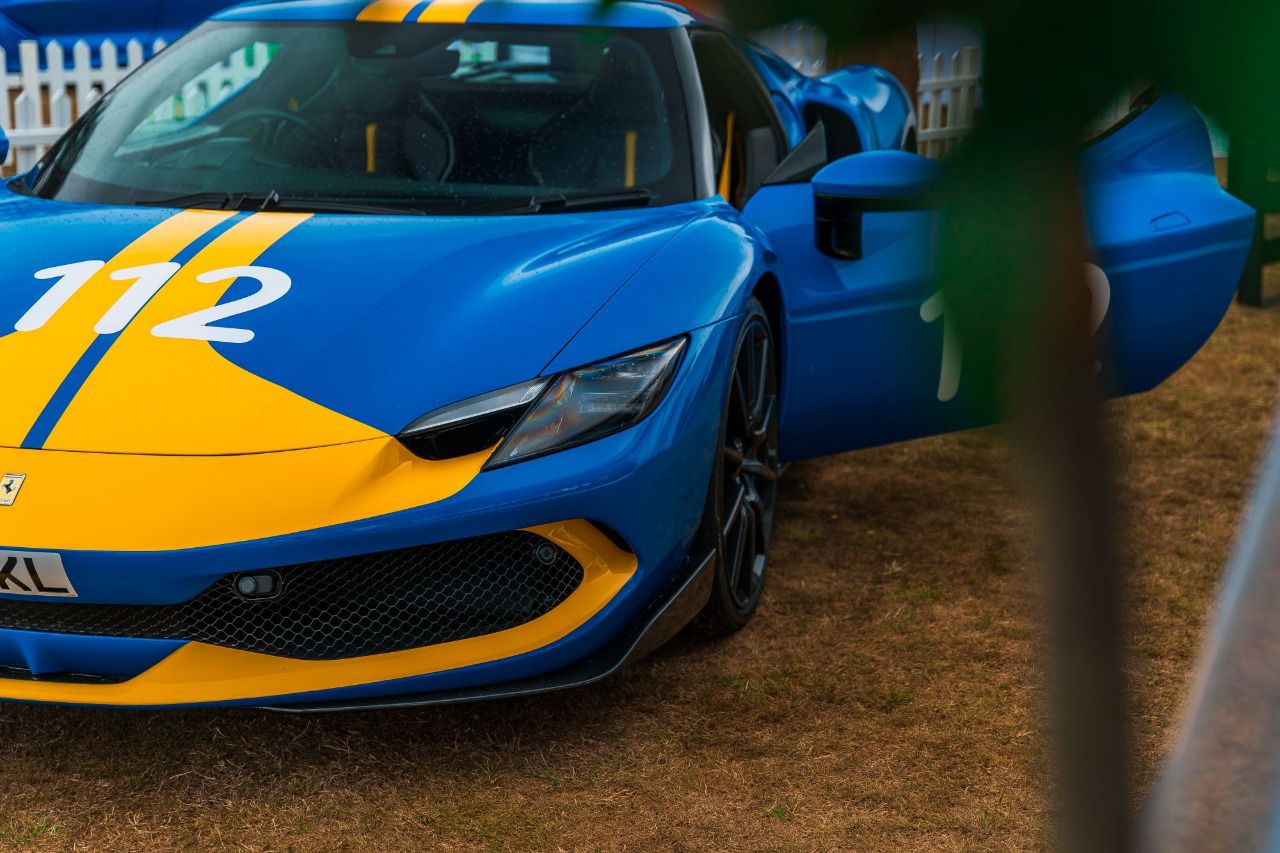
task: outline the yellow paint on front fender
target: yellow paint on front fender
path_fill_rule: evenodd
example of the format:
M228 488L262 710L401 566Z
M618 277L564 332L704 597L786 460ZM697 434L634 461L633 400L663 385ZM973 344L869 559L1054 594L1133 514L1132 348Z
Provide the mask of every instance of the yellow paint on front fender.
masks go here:
M0 547L46 550L155 551L180 550L262 539L364 520L438 502L458 493L477 476L492 451L452 460L434 462L417 458L395 439L389 438L287 452L225 456L142 456L38 450L0 449L0 473L26 474L24 488L13 506L0 509Z
M638 568L635 555L620 549L589 522L573 521L530 529L566 550L584 567L584 582L573 595L553 611L523 626L484 636L419 649L334 661L303 661L190 643L140 675L124 683L108 685L74 684L0 679L0 699L114 706L154 706L264 699L356 686L437 673L505 659L540 649L571 634L603 609L624 587Z

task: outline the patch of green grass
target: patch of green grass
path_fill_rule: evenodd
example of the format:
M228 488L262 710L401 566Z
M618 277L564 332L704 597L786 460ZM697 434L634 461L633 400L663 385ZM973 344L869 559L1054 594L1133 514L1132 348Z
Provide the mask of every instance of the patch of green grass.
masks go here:
M980 631L985 631L990 629L994 623L994 618L992 614L987 613L969 621L969 625L973 628Z
M911 594L911 599L914 603L921 604L934 604L941 600L942 594L938 588L931 586L925 586L914 589Z
M942 594L938 588L930 585L905 589L900 588L890 589L886 594L891 601L903 602L919 606L934 604L941 600Z
M444 828L460 834L469 835L475 831L475 823L471 818L453 806L446 804L438 804L431 810L434 821Z
M779 804L765 810L766 816L770 817L780 822L789 822L792 816L789 808L784 805Z
M893 689L875 689L867 692L864 702L872 709L886 713L905 706L911 702L911 696L904 691Z
M537 771L536 776L557 786L561 785L567 780L567 775L561 771L553 768L544 768Z
M1009 574L1017 567L1019 560L1018 554L1010 547L1005 544L991 549L988 554L988 566L991 573L997 576L1004 576Z
M23 846L31 844L43 837L54 835L59 831L59 825L45 817L41 817L32 824L21 824L14 822L9 822L7 828L8 834L13 844Z

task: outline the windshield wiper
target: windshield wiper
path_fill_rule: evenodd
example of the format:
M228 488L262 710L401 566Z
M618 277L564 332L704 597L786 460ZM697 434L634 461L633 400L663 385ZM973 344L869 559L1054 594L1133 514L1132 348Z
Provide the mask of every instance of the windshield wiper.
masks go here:
M358 202L332 198L284 197L274 190L266 192L202 192L168 198L138 201L134 204L145 206L221 210L315 212L426 216L427 212L416 207ZM517 207L492 211L501 215L617 209L648 206L657 196L647 188L614 192L574 195L557 193L531 197L527 203ZM448 199L465 207L465 199Z
M224 210L319 212L409 215L425 215L425 211L415 208L392 205L381 205L322 198L284 198L274 190L264 193L203 192L163 199L140 201L135 204L146 206Z
M560 193L532 197L526 206L501 211L506 214L565 212L573 211L602 210L648 206L656 196L648 188L615 192L575 195L567 195Z
M394 205L383 205L344 201L335 199L312 199L308 198L290 199L278 199L266 210L305 212L315 212L369 214L426 216L426 211L417 208Z
M235 194L224 192L201 192L169 198L135 201L134 205L145 206L183 208L195 208L217 210L241 209L240 205L250 194ZM259 194L259 202L265 200L265 194Z

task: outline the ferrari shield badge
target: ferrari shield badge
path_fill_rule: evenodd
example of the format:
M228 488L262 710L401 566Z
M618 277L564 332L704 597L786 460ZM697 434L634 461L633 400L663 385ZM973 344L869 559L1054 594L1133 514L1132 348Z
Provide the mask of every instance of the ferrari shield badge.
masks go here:
M0 507L8 507L14 504L25 481L27 475L17 474L5 474L0 480Z

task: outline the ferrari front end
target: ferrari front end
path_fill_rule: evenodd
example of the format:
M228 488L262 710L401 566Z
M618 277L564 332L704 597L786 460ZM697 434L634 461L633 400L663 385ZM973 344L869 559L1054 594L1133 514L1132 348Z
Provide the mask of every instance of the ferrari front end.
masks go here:
M742 311L731 299L757 265L760 248L728 225L696 245L706 289L674 289L692 266L686 233L707 231L725 205L710 195L705 159L695 155L684 83L692 60L682 12L651 4L620 5L601 20L594 4L522 4L514 15L493 5L448 21L408 22L409 5L333 2L265 4L229 11L167 50L98 102L33 170L7 183L0 198L0 360L8 366L0 430L0 700L148 708L222 705L321 708L445 701L553 689L598 679L683 626L710 599L712 558L703 533Z
M682 338L683 357L660 402L642 421L612 435L514 464L489 465L500 457L496 447L450 460L426 460L393 435L325 447L220 456L177 456L11 449L0 457L22 484L0 518L0 699L132 707L239 705L324 708L449 701L565 687L602 677L630 658L643 637L676 630L706 600L705 573L692 549L710 475L708 440L718 424L724 352L727 323ZM667 626L658 617L674 607L682 612Z

